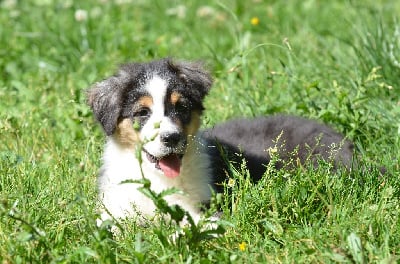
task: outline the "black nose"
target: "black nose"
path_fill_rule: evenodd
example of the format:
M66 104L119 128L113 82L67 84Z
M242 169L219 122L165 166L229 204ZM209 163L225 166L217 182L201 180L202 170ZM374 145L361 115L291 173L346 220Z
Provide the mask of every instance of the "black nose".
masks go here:
M168 133L164 133L160 134L160 139L163 144L168 147L173 147L178 146L176 145L180 142L182 135L181 137L181 133L177 132L172 132Z

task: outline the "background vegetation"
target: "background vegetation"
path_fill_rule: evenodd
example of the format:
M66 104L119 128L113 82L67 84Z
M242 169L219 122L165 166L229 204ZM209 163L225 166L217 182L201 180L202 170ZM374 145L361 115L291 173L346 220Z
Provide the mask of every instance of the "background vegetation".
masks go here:
M0 257L3 263L155 263L230 263L295 262L394 263L400 260L400 196L399 169L400 147L400 26L399 21L400 3L394 0L336 1L309 0L303 1L196 1L92 0L88 1L60 0L1 0L0 6ZM360 166L370 168L351 173L330 171L329 166L322 166L317 170L302 168L290 173L285 171L270 173L257 185L252 185L243 178L247 170L233 171L229 187L232 192L233 211L227 210L225 201L218 196L215 202L223 205L226 235L211 240L195 237L192 232L176 241L168 241L176 226L158 222L144 228L128 222L118 237L113 237L103 228L97 228L95 177L99 168L104 137L85 103L85 88L113 73L120 62L143 61L168 56L190 60L204 60L215 77L214 87L206 102L207 110L204 117L204 127L237 116L256 116L284 112L314 118L330 124L355 142L360 158ZM387 174L381 177L375 166L387 167Z

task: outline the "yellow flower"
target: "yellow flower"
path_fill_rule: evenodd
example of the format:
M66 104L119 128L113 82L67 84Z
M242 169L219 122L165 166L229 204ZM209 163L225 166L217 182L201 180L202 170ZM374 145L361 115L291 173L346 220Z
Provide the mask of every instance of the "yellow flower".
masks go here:
M253 26L257 26L260 22L259 18L257 17L252 17L250 21L250 22Z
M228 180L227 186L232 188L233 187L235 186L235 180L231 178Z
M245 251L247 244L244 242L243 242L239 244L239 250L241 251Z
M272 156L278 152L278 148L275 146L273 147L269 147L268 150L269 154Z

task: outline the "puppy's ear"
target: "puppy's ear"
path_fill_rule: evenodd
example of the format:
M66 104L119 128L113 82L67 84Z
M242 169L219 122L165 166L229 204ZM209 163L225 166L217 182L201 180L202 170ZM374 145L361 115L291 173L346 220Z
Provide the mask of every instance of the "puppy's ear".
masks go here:
M169 67L177 74L177 76L193 89L192 92L196 93L196 96L202 100L208 93L212 85L213 81L211 76L204 68L203 63L199 62L176 62L169 60L168 63Z
M122 107L122 103L123 95L126 85L121 75L116 75L95 84L87 91L87 101L89 105L93 111L95 116L97 120L102 126L104 130L107 135L112 135L116 127L118 119L120 115Z

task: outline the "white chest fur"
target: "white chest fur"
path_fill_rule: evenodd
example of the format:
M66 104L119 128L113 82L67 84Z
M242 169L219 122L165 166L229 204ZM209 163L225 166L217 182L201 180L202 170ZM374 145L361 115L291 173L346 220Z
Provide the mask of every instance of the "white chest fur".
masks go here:
M98 181L99 195L100 200L111 215L116 218L122 218L140 216L153 216L156 209L152 201L137 189L142 184L128 183L121 183L127 180L142 180L141 165L144 177L151 181L151 189L159 193L164 190L175 187L185 194L173 194L165 198L170 205L174 204L178 204L191 214L195 221L199 221L200 213L199 207L202 202L209 201L211 196L210 177L210 166L208 156L203 149L204 147L195 140L191 140L188 145L182 161L182 168L179 176L172 179L165 176L162 171L155 168L154 164L149 162L143 154L143 163L140 165L132 149L123 148L115 142L113 138L109 137L105 149L101 171ZM101 218L109 218L108 214L104 213Z

